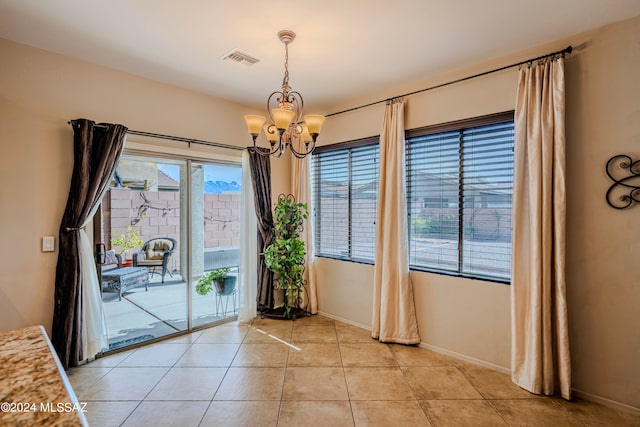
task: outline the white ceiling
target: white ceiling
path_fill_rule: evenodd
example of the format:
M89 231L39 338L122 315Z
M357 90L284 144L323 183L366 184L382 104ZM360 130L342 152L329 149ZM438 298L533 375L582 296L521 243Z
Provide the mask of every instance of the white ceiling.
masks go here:
M0 37L186 88L251 105L263 106L269 93L280 88L283 76L284 46L275 36L280 29L294 30L298 36L289 49L290 85L304 95L307 111L332 112L336 107L401 84L426 80L431 77L550 42L616 21L640 15L640 0L315 0L226 0L0 0ZM251 67L219 60L232 48L239 48L261 60Z

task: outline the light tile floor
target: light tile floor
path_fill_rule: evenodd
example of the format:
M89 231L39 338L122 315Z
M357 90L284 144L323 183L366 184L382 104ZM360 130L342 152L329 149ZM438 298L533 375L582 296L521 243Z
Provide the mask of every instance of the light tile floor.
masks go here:
M291 321L256 319L249 324L235 322L103 358L67 372L80 401L88 402L86 415L91 426L181 426L449 426L640 426L640 417L582 400L571 402L532 395L511 383L508 376L417 347L377 343L366 330L319 316Z

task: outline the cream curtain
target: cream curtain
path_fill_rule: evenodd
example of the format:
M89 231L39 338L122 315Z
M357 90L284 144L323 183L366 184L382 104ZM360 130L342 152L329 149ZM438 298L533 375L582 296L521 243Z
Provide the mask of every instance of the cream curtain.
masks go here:
M552 395L557 386L565 399L571 398L571 375L565 290L565 106L564 63L562 58L533 64L520 70L515 113L515 160L513 214L513 261L511 295L512 341L511 365L513 382L532 393Z
M304 278L307 284L306 288L306 292L302 294L303 300L303 305L307 307L311 314L317 314L318 310L317 304L316 279L316 260L313 251L313 238L312 221L307 220L304 225L304 229L300 237L304 241L306 250ZM291 172L292 194L297 202L308 204L310 214L312 211L310 192L310 171L309 164L311 155L301 160L291 155L292 163Z
M257 313L257 267L258 262L257 255L257 220L255 212L254 196L249 159L249 155L247 150L243 150L242 157L242 196L241 200L240 249L239 294L239 303L238 320L243 322L248 321L256 317Z
M99 282L96 267L92 246L85 230L86 225L85 223L80 231L80 260L82 280L82 315L83 319L82 340L83 361L90 361L94 360L97 354L108 349L107 325L102 303L101 286ZM95 211L90 216L91 219L95 213Z
M412 285L409 274L408 257L408 231L405 192L405 151L404 128L404 100L396 99L388 103L385 110L380 139L380 163L376 235L376 248L374 282L372 328L371 336L383 342L392 342L406 344L415 344L420 342L415 309Z

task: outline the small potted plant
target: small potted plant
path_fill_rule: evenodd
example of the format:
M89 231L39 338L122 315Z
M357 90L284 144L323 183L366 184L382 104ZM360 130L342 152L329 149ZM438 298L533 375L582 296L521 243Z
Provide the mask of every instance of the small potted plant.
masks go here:
M204 273L197 283L195 290L200 295L207 295L215 288L217 295L227 295L233 292L235 288L237 277L228 275L230 268L224 267L225 268L220 268Z
M120 251L115 251L123 257L123 267L132 265L132 260L128 256L131 250L137 247L141 247L144 245L144 241L139 237L139 230L130 225L129 225L126 232L123 233L112 241L112 246L121 248Z

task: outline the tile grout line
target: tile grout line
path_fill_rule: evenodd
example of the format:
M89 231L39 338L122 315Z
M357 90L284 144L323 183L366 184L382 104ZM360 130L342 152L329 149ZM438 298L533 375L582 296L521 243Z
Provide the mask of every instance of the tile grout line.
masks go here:
M418 406L426 418L428 423L432 426L434 425L426 410L422 406L414 391L405 375L405 371L398 361L395 353L391 349L391 345L395 344L385 344L387 348L392 355L397 366L402 375L404 381L411 393ZM404 366L404 368L408 368L410 366Z
M144 402L156 402L147 399L149 396L173 368L180 368L177 364L188 351L193 348L202 334L200 334L193 342L189 342L183 353L169 366L155 366L161 368L165 367L168 368L167 370L158 381L146 394L138 403L134 409L130 412L120 425L121 427L141 405ZM211 399L207 408L204 412L200 421L199 424L202 422L218 390L239 350L241 346L239 346L230 363L226 368L227 370ZM123 362L139 350L138 348L122 360L116 367L125 368L141 368L133 366L131 367L120 366ZM191 367L187 366L184 368L201 368L198 366ZM178 345L183 343L174 343ZM146 366L149 367L155 367L153 366ZM208 367L202 366L204 368ZM191 333L187 335L193 334Z
M113 371L114 369L119 367L123 368L125 368L120 366L123 362L136 352L138 350L133 350L127 355L119 362L114 366L110 368L106 374L99 379L101 379L109 373ZM120 427L124 425L127 420L135 411L141 405L144 400L144 399L138 401L136 405L123 420L119 425ZM100 401L103 402L116 402L112 400L107 400L109 401ZM97 384L98 380L93 385Z
M278 407L278 412L276 418L276 426L278 426L280 422L280 418L282 411L282 407L284 400L283 398L284 394L284 389L286 381L288 367L288 363L289 355L291 351L291 348L288 348L287 354L284 367L282 387L281 388L280 401ZM293 344L291 342L293 339L293 322L288 320L287 321L291 322L291 328L289 338L289 344Z
M149 391L138 403L135 408L129 412L129 413L124 419L120 425L120 427L122 427L132 415L142 404L145 400L145 399L148 395L159 383L166 375L169 371L170 369L167 370L167 371ZM139 350L140 349L137 349L133 351L119 363L116 367L120 367L121 364ZM122 367L120 368L124 368L126 367Z
M240 350L249 331L253 324L253 318L240 343L236 352L226 368L225 374L223 375L221 380L213 394L199 422L198 423L198 427L202 424L215 399L216 395L225 379L232 365L235 358ZM194 345L200 337L193 343Z
M588 426L589 425L585 423L576 418L574 414L561 404L554 399L553 396L547 396L556 406L560 407L561 410L570 416L570 418L574 420L580 424L584 426Z
M249 328L243 337L242 341L239 345L233 357L226 368L225 374L224 375L212 397L211 402L213 402L224 380L227 376L232 366L234 361L243 345L249 330L252 326L253 324L253 320L250 325Z
M470 379L469 375L466 373L464 369L460 369L460 368L456 366L465 378L471 385L480 395L482 397L482 401L483 401L492 408L499 417L504 421L506 425L510 425L503 415L493 404L488 397L479 390L473 383Z
M346 379L346 375L344 363L342 353L341 341L336 327L336 323L337 322L333 321L333 325L336 336L336 340L338 349L338 353L340 358L340 366L342 369L343 378L349 404L349 408L351 413L351 419L354 426L356 425L355 418L351 396L349 389L348 383Z
M405 375L405 370L403 370L398 361L396 357L396 353L391 350L390 345L387 346L397 364L399 369L402 374L404 380L408 387L411 391L413 396L422 412L425 416L428 422L431 426L435 426L435 422L431 418L427 410L420 404L420 400L416 397L415 393ZM405 366L406 369L410 366Z
M504 422L507 426L508 426L512 425L506 420L501 412L496 408L491 400L487 399L483 400L493 409Z

